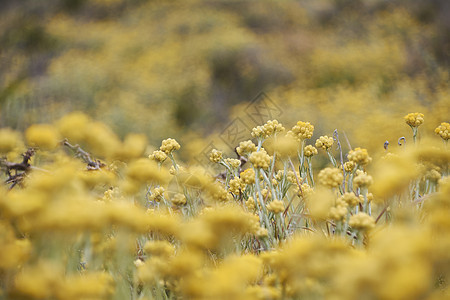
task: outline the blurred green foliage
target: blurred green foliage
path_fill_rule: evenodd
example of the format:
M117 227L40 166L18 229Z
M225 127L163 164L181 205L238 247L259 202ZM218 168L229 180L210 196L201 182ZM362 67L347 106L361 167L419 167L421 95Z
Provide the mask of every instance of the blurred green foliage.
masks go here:
M396 139L407 131L401 121L395 128L386 120L399 120L408 112L419 110L428 116L429 129L434 129L441 121L448 121L450 106L448 79L450 48L450 3L445 0L385 0L218 1L204 0L180 1L106 0L85 0L10 1L0 3L0 126L23 130L32 123L53 121L70 111L81 110L106 123L122 136L129 132L145 133L153 144L168 136L192 141L192 132L203 136L222 129L230 118L240 114L248 101L264 90L283 110L282 120L288 128L298 120L312 121L320 134L331 134L335 128L347 132L352 142L370 148L381 148L385 139ZM364 128L354 128L355 120L364 120Z

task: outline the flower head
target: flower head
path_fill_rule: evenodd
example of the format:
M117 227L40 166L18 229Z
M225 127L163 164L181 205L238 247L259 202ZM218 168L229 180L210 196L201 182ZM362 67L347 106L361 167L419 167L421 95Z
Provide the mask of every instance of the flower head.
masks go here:
M353 150L350 150L348 156L349 161L351 161L359 165L364 166L371 162L373 160L372 159L369 155L367 149L363 149L358 147Z
M149 158L157 162L161 162L160 163L164 162L167 158L167 157L166 153L160 150L155 150L150 156L149 154Z
M312 137L314 129L314 126L308 122L298 121L296 125L291 129L291 131L298 139L302 140L306 139L310 139Z
M282 201L278 200L274 199L276 200L271 201L267 206L268 211L275 213L275 214L283 212L285 210L284 205L284 204Z
M35 146L39 147L43 149L52 149L56 147L60 138L58 132L55 128L50 125L46 124L36 124L31 126L26 130L25 135L27 141L31 146Z
M338 187L343 181L343 176L342 171L337 168L325 168L319 172L318 179L319 177L319 182L323 185L330 187Z
M368 175L367 173L360 170L357 170L356 172L356 176L354 177L353 182L357 187L366 187L370 186L373 182L372 176Z
M250 161L254 166L256 168L268 169L269 167L270 161L272 158L273 157L269 156L265 150L266 149L261 149L261 150L257 152L253 152L250 156Z
M424 120L424 114L415 112L417 113L410 113L404 117L405 121L409 126L413 127L417 127L423 124Z
M332 147L333 143L334 142L332 137L324 136L320 136L320 138L316 140L315 145L318 148L322 148L323 150L327 150Z
M236 149L237 153L242 156L247 155L257 150L256 145L250 140L246 141L244 141L239 143L239 145Z
M271 121L267 121L267 123L261 126L258 126L252 129L252 136L256 138L262 138L264 139L279 132L281 132L285 130L281 123L280 124L277 120L273 120Z
M222 158L223 153L222 152L217 150L218 149L213 149L211 152L210 157L210 161L216 163L218 163Z
M168 155L172 153L173 151L181 149L179 144L175 139L169 138L167 139L162 141L162 146L161 144L160 150L164 152Z
M250 168L240 173L240 177L245 184L250 185L254 183L255 183L255 171L251 168Z
M361 212L358 213L350 217L349 221L349 225L354 229L360 230L362 231L369 230L375 227L375 222L374 218L365 213Z
M443 122L435 129L435 133L439 135L444 141L447 141L450 137L450 123Z
M315 147L311 145L307 145L306 147L305 145L304 151L304 155L307 157L311 157L318 154L318 151L316 147L315 149Z

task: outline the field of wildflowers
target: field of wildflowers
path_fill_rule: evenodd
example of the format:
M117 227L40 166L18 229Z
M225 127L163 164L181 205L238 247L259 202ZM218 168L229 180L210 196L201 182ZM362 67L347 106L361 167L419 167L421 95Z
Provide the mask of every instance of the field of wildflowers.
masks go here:
M146 136L130 134L122 141L106 126L81 113L72 113L51 124L34 124L23 133L7 129L0 129L0 147L3 184L0 199L1 242L0 255L0 299L443 299L449 297L448 281L450 274L450 192L448 140L450 136L450 124L443 122L436 129L433 138L419 139L421 127L427 120L423 113L410 113L405 116L405 128L411 127L411 133L402 140L402 146L388 147L381 157L374 158L366 149L357 147L343 154L338 137L320 136L314 141L314 125L300 120L289 130L275 119L252 129L253 140L241 141L236 149L237 157L228 157L219 149L212 149L209 160L223 171L215 177L199 166L182 164L177 157L184 147L171 137L162 141L159 149L147 154ZM314 168L314 160L321 155L328 160L327 168Z
M218 1L214 0L164 1L126 0L3 0L0 9L0 300L7 299L140 299L174 300L179 299L337 299L450 299L450 168L449 7L446 0L300 0Z

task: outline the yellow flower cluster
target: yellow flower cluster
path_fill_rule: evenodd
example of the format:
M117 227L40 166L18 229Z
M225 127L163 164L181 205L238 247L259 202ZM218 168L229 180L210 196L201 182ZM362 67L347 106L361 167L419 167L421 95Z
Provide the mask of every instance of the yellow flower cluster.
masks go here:
M360 212L350 217L349 224L352 228L357 230L364 231L372 229L375 227L375 222L374 218L363 212Z
M285 209L283 201L278 200L274 199L276 200L272 200L267 206L268 211L272 212L275 214L281 213L284 212Z
M373 182L372 176L368 175L366 172L359 170L356 171L356 175L353 179L353 183L358 187L362 187L366 188L372 184Z
M234 194L237 195L241 194L240 193L240 190L245 188L245 183L240 179L242 178L237 177L232 179L231 179L229 183L229 191Z
M336 205L335 206L330 208L329 214L329 218L330 218L336 221L340 221L344 219L348 212L347 206L348 206L347 202L344 201L340 198L339 197L336 201Z
M218 163L222 158L223 153L220 151L216 149L213 149L210 154L210 160L211 162Z
M252 129L252 137L265 139L277 133L284 131L286 129L276 120L270 120L272 121L267 121L264 125L260 126L258 126Z
M348 173L352 172L354 169L356 165L354 161L349 161L344 163L344 170Z
M0 129L0 153L5 154L16 149L16 148L20 146L21 140L20 134L17 132L11 129L7 128L4 128Z
M320 136L319 139L316 140L315 145L318 148L322 148L323 150L327 150L331 148L334 142L332 137L324 136Z
M348 193L345 193L339 198L343 201L348 204L349 207L353 207L359 204L360 200L354 193L352 193L346 192Z
M240 177L243 182L244 183L248 185L254 184L255 182L255 173L254 169L250 168L240 173Z
M250 140L246 141L244 141L239 143L239 145L236 149L237 153L242 156L244 156L256 151L257 149L255 144Z
M29 164L36 165L23 176L22 184L7 188L0 184L0 278L4 279L0 296L13 299L108 299L130 297L136 299L180 298L193 299L290 299L328 298L345 299L373 298L388 299L445 298L446 283L435 279L448 273L449 248L450 179L446 176L449 159L444 147L418 146L387 157L383 163L374 162L373 178L359 168L371 160L363 148L350 151L348 163L342 168L349 173L344 185L344 170L336 168L325 168L317 174L319 185L315 185L313 170L292 170L302 163L301 159L290 162L277 155L274 163L264 149L252 152L249 160L254 165L237 175L240 160L226 159L226 176L214 176L198 166L172 168L174 177L169 175L168 168L161 164L168 155L162 150L154 151L150 159L124 154L122 147L133 140L143 142L137 136L117 145L122 149L111 151L102 169L86 171L86 162L59 151L45 152ZM20 141L5 142L7 151L19 146L24 143ZM14 170L4 176L3 181L15 179ZM2 157L2 168L14 165ZM271 171L254 171L258 168L267 169L272 162L274 167ZM254 149L254 144L246 143L242 149ZM302 261L302 268L298 268L292 261ZM366 190L370 185L375 197ZM129 280L123 280L122 269Z
M302 180L300 176L300 174L297 170L294 174L294 172L290 170L289 172L288 170L286 177L289 182L293 184L297 184L297 179L301 182Z
M167 158L167 157L166 153L160 150L155 150L150 156L149 154L149 158L155 161L160 163L164 162Z
M185 195L178 193L176 194L175 194L173 198L172 197L171 201L174 205L178 205L178 206L186 204L186 199Z
M160 146L160 150L164 152L164 153L168 155L172 153L173 151L181 149L179 144L175 139L169 138L162 141L162 145Z
M443 140L447 141L450 137L450 123L444 122L443 122L435 129L435 133L440 136Z
M304 147L304 155L307 157L311 157L318 154L318 151L316 147L315 149L315 147L311 145L308 145Z
M352 162L361 166L365 166L366 165L372 161L372 159L369 155L367 149L365 149L357 147L353 150L350 150L348 154L348 157L349 161L353 161Z
M343 180L343 176L342 171L337 168L325 168L319 172L318 178L320 183L325 186L327 186L333 188L337 187L342 184Z
M312 137L314 129L314 126L308 122L298 121L296 125L291 129L292 134L298 139L301 140L309 139Z
M25 136L28 144L31 146L46 150L54 149L58 144L61 139L57 130L53 126L46 124L38 124L30 126L26 131Z
M418 127L423 124L424 120L424 114L415 112L417 113L410 113L408 114L404 117L405 121L409 126L414 127Z
M261 149L260 151L252 153L249 158L254 167L257 168L268 169L271 161L272 157L268 155L265 149Z
M175 253L175 249L173 245L167 241L165 240L156 240L154 241L147 241L144 246L144 251L148 254L152 256L156 256L164 258L168 258L174 255Z
M163 199L165 190L163 187L157 187L153 189L152 188L151 194L149 198L150 200L154 201L159 202Z
M226 164L230 166L230 167L234 169L238 169L240 167L241 163L241 161L239 159L227 158L226 157L225 162Z

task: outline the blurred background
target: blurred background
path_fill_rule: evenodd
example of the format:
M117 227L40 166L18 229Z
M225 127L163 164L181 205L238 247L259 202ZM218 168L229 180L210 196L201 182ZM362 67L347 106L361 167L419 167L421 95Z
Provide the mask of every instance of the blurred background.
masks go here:
M243 115L248 103L263 92L282 109L279 119L288 130L299 120L312 122L316 128L314 139L324 134L332 135L334 128L345 133L352 145L382 150L384 140L395 144L400 136L411 134L402 117L411 111L425 113L425 123L421 129L422 134L433 135L433 128L450 119L449 67L450 63L450 0L302 0L217 1L71 0L1 0L0 8L0 126L23 130L33 123L50 123L71 111L82 111L107 124L121 137L130 132L145 133L156 148L163 138L174 137L189 149L202 149L236 117Z

